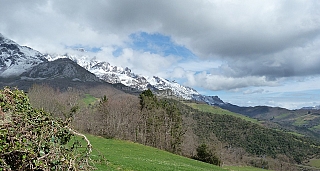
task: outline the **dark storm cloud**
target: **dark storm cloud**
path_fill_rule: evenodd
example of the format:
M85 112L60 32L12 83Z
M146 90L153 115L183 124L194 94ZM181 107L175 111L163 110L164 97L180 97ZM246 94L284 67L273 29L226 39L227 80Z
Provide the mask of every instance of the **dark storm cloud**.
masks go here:
M270 80L274 80L277 78L287 77L315 75L320 74L320 68L319 70L320 62L320 52L314 47L320 46L320 44L315 42L315 43L311 49L308 47L300 47L293 49L291 49L270 55L262 56L256 59L247 60L242 58L235 59L230 61L225 65L221 66L221 70L223 71L225 75L233 77L241 77L249 75L256 76L266 76Z

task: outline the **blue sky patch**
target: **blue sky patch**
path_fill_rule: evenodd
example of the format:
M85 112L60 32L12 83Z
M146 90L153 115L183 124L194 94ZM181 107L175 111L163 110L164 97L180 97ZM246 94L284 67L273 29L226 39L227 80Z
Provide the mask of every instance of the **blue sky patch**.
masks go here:
M123 49L119 47L115 47L117 48L112 52L112 54L114 57L118 57L123 54Z
M155 54L159 54L165 56L171 55L180 56L186 58L194 57L195 55L189 50L183 46L178 45L173 42L169 36L166 36L158 33L154 33L150 34L145 32L137 32L139 33L134 33L129 36L132 40L132 45L128 45L133 49L139 51L149 52Z

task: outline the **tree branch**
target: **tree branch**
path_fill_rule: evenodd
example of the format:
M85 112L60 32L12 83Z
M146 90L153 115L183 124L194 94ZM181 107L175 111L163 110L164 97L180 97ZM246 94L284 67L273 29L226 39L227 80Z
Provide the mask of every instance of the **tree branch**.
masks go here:
M70 128L66 126L66 128L68 128L70 132L71 132L76 135L83 137L87 143L87 146L89 149L88 155L89 154L92 152L92 146L90 142L87 137L83 134L77 132Z

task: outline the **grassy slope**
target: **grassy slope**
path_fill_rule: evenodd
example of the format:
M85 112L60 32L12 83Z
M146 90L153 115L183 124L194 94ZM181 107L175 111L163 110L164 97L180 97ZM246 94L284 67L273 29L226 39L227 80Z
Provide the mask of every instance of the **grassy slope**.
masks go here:
M320 159L312 159L311 161L310 159L309 165L313 166L314 167L320 168Z
M141 171L146 170L146 171L157 170L184 170L188 171L197 170L214 170L221 171L225 170L216 166L201 162L193 160L154 148L126 141L115 140L111 139L106 139L99 137L88 135L88 139L89 138L94 148L93 157L97 156L100 152L108 161L108 165L103 164L99 165L96 165L99 170L137 170Z
M191 106L193 108L203 112L207 112L215 114L224 114L234 116L245 120L248 121L258 124L260 124L257 119L252 119L254 118L247 117L243 115L231 112L227 110L219 108L219 107L212 106L205 104L189 103L184 103L187 105Z
M207 112L215 114L224 114L234 116L245 120L254 123L261 125L262 122L260 122L256 119L251 118L240 114L234 113L224 109L222 109L218 107L212 106L205 104L190 103L186 103L184 104L188 105L193 108L199 110L203 112ZM295 118L295 122L292 124L296 126L307 124L306 118L305 120L306 115L303 116ZM291 114L288 113L285 113L275 117L279 119L287 117ZM285 132L293 134L299 136L304 136L306 135L297 132L289 131L283 131ZM316 131L320 130L320 124L311 128L309 129L315 131Z
M311 129L315 131L320 131L320 124L318 125L311 128Z
M88 105L92 105L99 99L97 98L96 98L93 96L89 94L85 94L83 99L82 100L84 103L85 104L88 106Z
M107 139L97 136L87 135L93 147L92 158L93 160L97 160L102 159L102 155L108 161L95 164L98 170L123 170L146 171L155 171L160 170L164 171L168 170L172 170L195 171L193 170L205 171L209 170L216 171L231 171L235 170L240 171L262 171L262 169L255 168L249 167L225 167L221 168L217 166L201 162L187 158L164 151L154 148L131 142L111 139ZM83 140L83 144L85 144Z

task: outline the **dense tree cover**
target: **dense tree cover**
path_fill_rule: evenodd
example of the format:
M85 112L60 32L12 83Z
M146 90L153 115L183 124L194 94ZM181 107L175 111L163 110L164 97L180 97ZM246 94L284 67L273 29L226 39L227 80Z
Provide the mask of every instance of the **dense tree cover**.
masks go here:
M82 169L86 170L91 168L88 164L88 155L90 151L90 147L80 150L79 149L80 145L75 140L72 144L70 141L73 135L78 133L69 128L69 123L64 121L53 118L52 115L44 111L33 108L30 104L26 94L21 91L5 88L4 90L0 90L0 112L1 116L0 121L0 170L75 170ZM71 113L75 112L75 109L71 111Z
M211 134L209 133L214 133L219 140L228 143L228 148L237 147L241 147L250 153L259 156L270 156L274 158L278 155L283 154L287 156L291 159L300 164L311 156L320 155L320 143L312 139L306 137L302 137L292 134L266 128L239 118L228 115L217 115L210 113L206 113L195 110L187 106L181 107L185 113L193 114L191 115L198 124L194 129L198 136L204 138Z
M139 97L140 98L141 112L143 120L143 123L145 131L145 142L144 144L153 146L158 148L165 149L174 153L180 153L181 149L182 138L184 133L182 126L182 116L174 101L168 99L164 99L158 100L154 94L150 90L146 90L141 93Z

